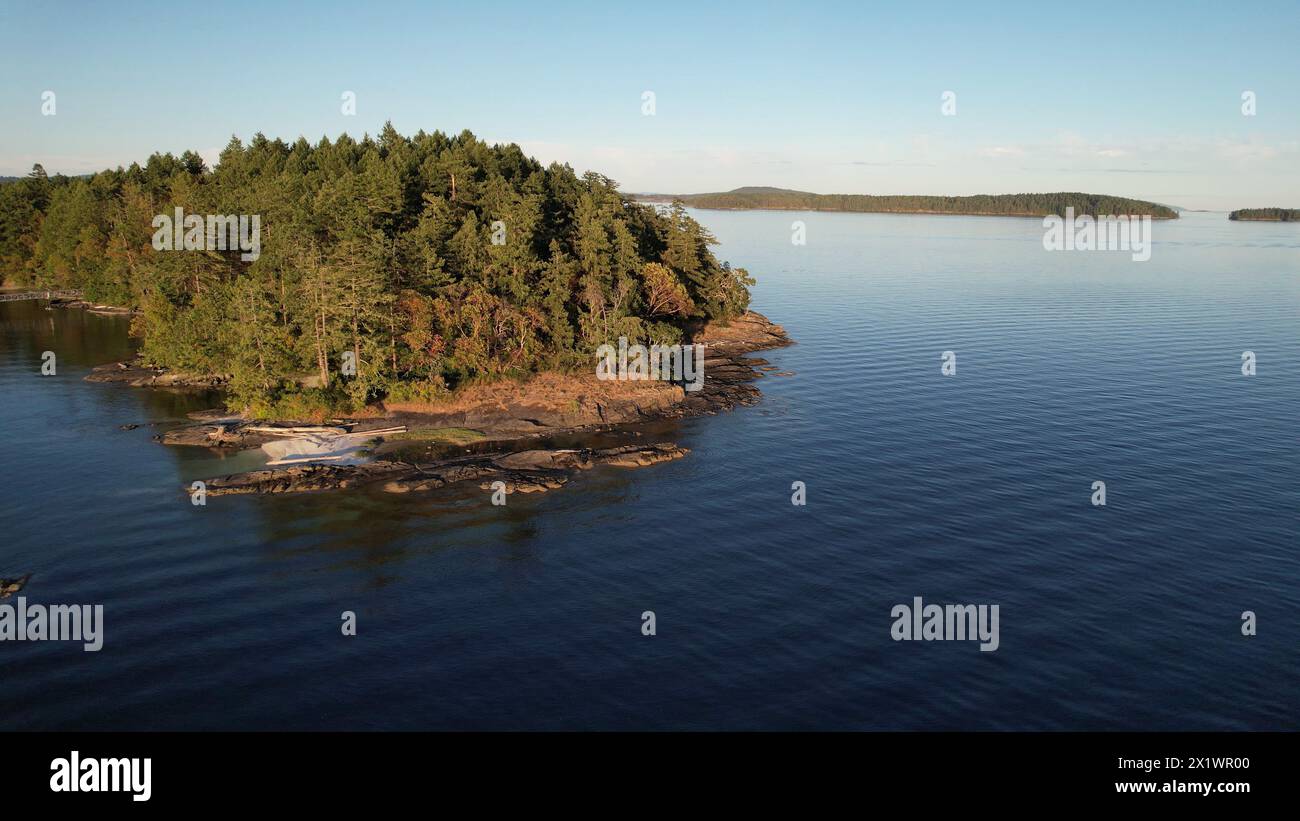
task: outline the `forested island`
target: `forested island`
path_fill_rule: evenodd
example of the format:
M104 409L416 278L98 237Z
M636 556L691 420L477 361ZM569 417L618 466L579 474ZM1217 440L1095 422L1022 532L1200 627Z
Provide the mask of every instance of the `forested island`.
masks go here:
M1229 220L1238 221L1270 221L1293 222L1300 221L1300 209L1270 208L1258 208L1256 209L1243 209L1232 211L1229 215Z
M678 195L647 194L638 198L651 203L680 201L689 206L702 209L745 210L752 209L826 211L869 213L936 214L1040 217L1052 214L1064 216L1067 208L1073 208L1076 215L1148 215L1157 219L1177 219L1177 210L1156 203L1119 197L1072 192L1052 193L955 196L820 194L769 187L744 187L725 192Z
M247 145L233 137L212 169L195 152L153 154L147 162L83 177L48 176L39 165L25 178L0 185L0 263L6 284L82 290L88 300L136 309L132 330L142 338L142 364L184 374L219 375L232 407L256 416L290 419L361 410L377 402L444 403L459 389L550 372L592 371L597 346L626 337L630 342L674 344L710 322L715 326L746 314L752 278L713 255L714 238L678 205L661 211L620 194L614 181L593 172L579 177L568 165L543 166L515 145L488 145L470 133L399 135L390 124L375 138L285 142L256 135ZM237 250L158 251L158 219L173 214L259 216L261 252L249 260Z

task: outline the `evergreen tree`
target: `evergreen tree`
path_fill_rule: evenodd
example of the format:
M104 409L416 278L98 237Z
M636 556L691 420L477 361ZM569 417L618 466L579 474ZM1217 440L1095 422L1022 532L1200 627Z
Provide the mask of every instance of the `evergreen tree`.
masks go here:
M634 341L677 341L696 320L733 318L747 309L749 277L713 257L713 238L678 205L665 215L620 194L614 181L593 172L580 177L565 165L542 166L514 145L487 145L470 134L419 133L408 139L387 124L377 138L283 142L257 134L246 143L233 136L212 169L194 152L152 154L145 163L75 179L48 177L38 165L27 178L0 185L0 263L13 281L83 289L91 299L139 308L134 328L143 338L142 355L152 363L182 371L229 375L231 406L274 415L352 410L385 398L435 400L469 381L524 375L548 368L590 367L596 346L624 335ZM155 216L173 217L178 207L184 216L259 216L261 255L243 260L239 247L209 247L204 223L202 248L180 252L154 249Z

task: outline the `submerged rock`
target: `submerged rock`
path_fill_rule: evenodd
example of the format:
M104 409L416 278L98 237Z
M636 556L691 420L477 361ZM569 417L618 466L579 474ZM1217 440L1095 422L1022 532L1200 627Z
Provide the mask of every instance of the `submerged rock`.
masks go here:
M31 573L26 575L12 579L0 578L0 599L5 599L16 593L20 592L31 578Z
M498 481L503 483L504 492L508 494L542 492L559 488L568 482L568 476L564 474L510 474L488 482L484 482L479 485L483 490L493 490Z

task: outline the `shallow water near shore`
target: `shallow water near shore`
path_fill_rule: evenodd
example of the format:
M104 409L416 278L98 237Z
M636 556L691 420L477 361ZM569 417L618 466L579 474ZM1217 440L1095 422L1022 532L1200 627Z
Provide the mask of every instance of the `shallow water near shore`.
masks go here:
M655 425L644 437L690 447L687 458L632 471L596 467L549 494L515 495L499 508L478 487L396 496L368 489L287 496L224 496L194 507L182 489L192 480L256 468L262 455L162 447L149 438L190 411L213 407L213 396L82 382L91 367L128 356L127 319L0 303L0 451L0 577L34 574L23 594L31 602L105 605L104 649L90 654L73 642L0 642L0 729L1300 729L1300 368L1300 225L1230 222L1220 213L1155 224L1151 261L1136 264L1123 252L1044 252L1040 221L1016 218L696 211L720 240L719 256L755 274L754 307L785 327L797 344L758 354L792 376L760 378L761 403L721 415ZM891 609L918 596L928 603L999 604L1001 645L891 640ZM44 350L58 354L57 376L38 375ZM1258 614L1258 636L1241 636L1242 611ZM791 221L807 223L807 246L791 246ZM1241 376L1241 351L1258 355L1258 375ZM941 376L941 352L957 352L957 375ZM1107 506L1090 505L1093 481L1107 482ZM340 635L342 611L356 612L357 636ZM793 481L807 483L808 505L790 505ZM641 613L655 611L657 636L641 635Z

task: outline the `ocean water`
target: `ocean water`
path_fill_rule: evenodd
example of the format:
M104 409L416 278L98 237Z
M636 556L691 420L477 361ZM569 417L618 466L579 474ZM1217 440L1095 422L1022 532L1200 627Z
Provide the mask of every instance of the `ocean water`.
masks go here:
M554 493L515 497L495 508L483 490L392 496L366 490L277 497L218 497L194 507L183 490L190 481L254 467L257 454L227 457L157 445L150 437L212 398L82 382L90 367L128 354L125 320L0 303L0 577L32 572L28 602L103 604L104 649L87 654L78 643L0 643L0 729L706 729L1061 730L1300 729L1300 366L1300 225L1231 223L1220 213L1156 224L1152 259L1139 264L1120 252L1044 252L1036 219L764 212L697 212L720 239L719 255L755 274L754 307L785 326L798 344L762 355L791 376L764 376L760 405L642 432L691 447L688 458L635 471L594 469ZM893 641L891 608L919 596L927 603L999 605L999 649L983 653L974 641ZM58 354L58 375L39 375L44 350ZM807 245L790 244L792 221L807 223ZM342 612L356 613L357 636L341 636ZM1241 353L1256 353L1257 375L1241 375ZM957 374L941 375L942 352L956 352ZM806 483L807 505L791 505L792 482ZM1093 481L1106 482L1107 505L1091 504ZM1256 613L1258 635L1241 635L1245 610ZM641 635L643 611L655 612L656 636Z

